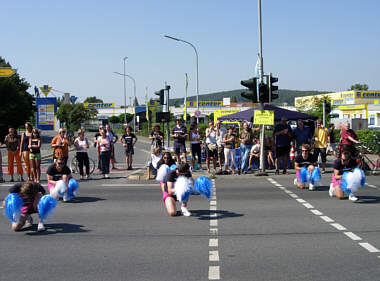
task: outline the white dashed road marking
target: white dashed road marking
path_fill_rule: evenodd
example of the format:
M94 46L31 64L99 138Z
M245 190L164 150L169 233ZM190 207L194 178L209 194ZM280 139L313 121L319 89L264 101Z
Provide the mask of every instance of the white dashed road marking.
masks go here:
M338 230L340 231L347 230L345 227L338 223L331 223L331 227L332 226Z
M333 222L334 222L334 220L327 216L321 216L320 218L326 222L328 223Z
M209 269L209 274L208 272L209 280L219 280L220 278L220 270L219 266L210 266Z
M351 239L355 241L362 240L362 238L351 232L345 232L343 233Z
M217 210L217 205L216 188L215 181L213 178L212 182L213 186L213 192L209 207L210 213L210 227L209 231L212 236L209 240L209 263L210 261L208 276L208 280L220 280L219 251L219 243L218 238L214 237L218 234L218 222L216 210Z
M376 253L380 252L379 250L370 244L368 243L360 243L358 244L367 250L371 253Z
M342 225L338 223L335 223L333 219L327 216L323 215L323 213L316 209L313 209L314 207L306 201L301 198L299 198L296 194L289 190L288 190L284 187L271 178L268 178L268 181L272 183L275 186L282 190L293 198L299 203L303 203L302 205L307 208L310 209L310 212L317 216L318 216L324 221L328 223L333 227L339 231L345 231L347 232L342 232L353 241L360 241L363 239L352 232L346 231L348 229ZM369 243L365 242L361 243L357 243L369 252L372 253L379 253L380 251L375 247ZM366 183L366 185L372 188L379 189L377 186L370 184ZM380 256L376 257L380 258Z

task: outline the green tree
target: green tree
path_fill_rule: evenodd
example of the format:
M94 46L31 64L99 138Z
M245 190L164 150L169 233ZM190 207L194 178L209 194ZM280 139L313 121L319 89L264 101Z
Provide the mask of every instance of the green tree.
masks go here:
M27 89L31 86L24 78L20 78L19 74L16 74L10 77L4 77L0 78L0 101L1 99L0 108L0 139L3 140L6 133L7 135L7 128L10 124L17 128L22 125L27 121L31 121L34 114L35 107L33 105L34 97L27 92ZM0 67L10 67L12 66L1 57L0 56Z
M115 124L120 122L120 120L118 116L112 116L108 118L108 121L111 123Z
M209 116L209 120L214 122L214 113L211 113Z
M126 122L128 123L132 121L133 119L133 114L127 113L126 114ZM118 116L119 120L119 122L124 124L124 114L125 113L121 114Z
M62 104L59 108L57 112L57 118L62 122L64 122L67 129L76 130L80 128L81 123L82 123L87 120L93 119L96 115L98 111L94 108L90 107L85 108L83 104L81 103L77 103L75 104Z
M91 97L87 97L84 101L84 103L103 103L103 100L101 99L99 99L95 96Z
M357 84L352 85L350 89L347 90L352 90L367 91L368 89L368 85L366 84L361 84L357 83Z
M313 105L310 109L306 110L302 110L302 108L299 108L298 110L305 113L315 116L316 116L320 119L323 120L323 103L325 99L327 102L331 102L332 101L326 96L321 97L323 98L313 97ZM327 114L326 117L326 127L329 123L330 125L330 119L331 119L329 114ZM333 107L330 109L333 110Z

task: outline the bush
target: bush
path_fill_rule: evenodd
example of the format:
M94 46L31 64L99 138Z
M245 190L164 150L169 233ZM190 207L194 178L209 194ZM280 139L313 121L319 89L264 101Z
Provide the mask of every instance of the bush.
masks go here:
M363 145L367 147L372 151L378 153L380 152L379 147L380 149L378 140L380 140L380 130L370 130L366 129L368 130L356 130L355 132L359 139L363 144ZM341 135L341 130L335 128L334 133L337 144L338 142L339 144Z
M380 130L358 130L354 132L357 134L357 135L359 139L363 144L364 145L368 147L372 152L379 153L379 146L380 134Z

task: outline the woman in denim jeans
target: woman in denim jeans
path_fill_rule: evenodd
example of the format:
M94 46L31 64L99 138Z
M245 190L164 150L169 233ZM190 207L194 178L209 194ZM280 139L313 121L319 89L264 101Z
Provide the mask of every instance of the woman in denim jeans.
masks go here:
M249 128L248 122L244 122L243 125L243 129L240 133L240 138L239 136L240 144L240 150L242 162L241 167L243 174L247 174L250 151L251 150L254 138L253 130Z
M104 178L108 179L109 177L109 170L111 153L113 142L106 134L106 132L103 128L100 132L101 136L98 137L97 142L97 146L99 147L100 155L100 160L101 170Z

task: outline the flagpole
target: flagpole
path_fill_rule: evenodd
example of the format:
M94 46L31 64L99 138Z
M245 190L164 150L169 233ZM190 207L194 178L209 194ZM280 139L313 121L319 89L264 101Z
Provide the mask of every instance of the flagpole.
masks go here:
M149 134L150 124L149 112L148 101L148 87L145 87L145 95L146 111L146 118L148 122L147 131L148 135Z
M185 126L187 122L187 99L188 83L188 76L186 72L185 74L185 82L186 80L185 89L185 94L184 105L185 109L184 114Z

